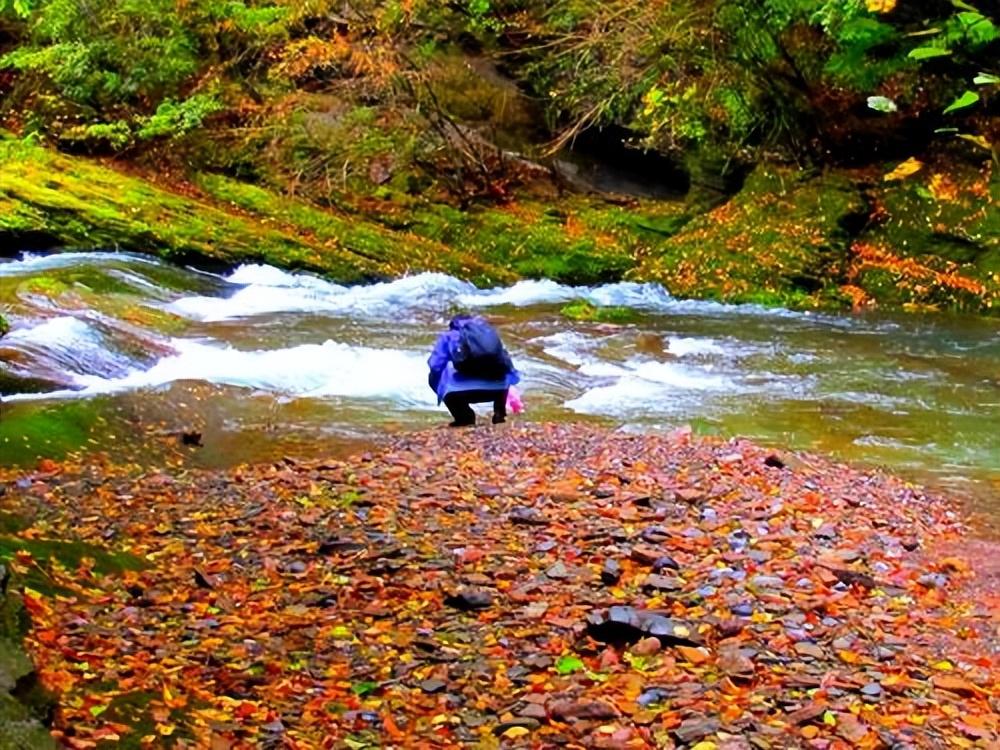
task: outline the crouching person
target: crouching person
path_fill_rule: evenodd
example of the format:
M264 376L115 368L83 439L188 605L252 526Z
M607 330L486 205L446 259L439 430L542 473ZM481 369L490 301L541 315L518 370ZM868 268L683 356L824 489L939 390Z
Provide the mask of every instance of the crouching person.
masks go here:
M429 360L429 386L436 392L439 404L443 401L453 417L451 427L473 426L477 418L470 405L476 403L493 403L493 424L505 422L508 388L521 380L496 330L483 319L477 316L462 315L451 319L448 330L439 336Z

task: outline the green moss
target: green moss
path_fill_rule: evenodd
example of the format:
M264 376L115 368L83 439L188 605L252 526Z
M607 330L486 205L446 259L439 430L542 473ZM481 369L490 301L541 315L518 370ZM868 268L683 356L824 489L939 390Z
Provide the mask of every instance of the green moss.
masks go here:
M728 202L686 223L680 231L664 240L656 252L648 254L632 277L661 281L673 295L796 307L813 307L829 304L831 298L827 291L836 287L850 247L852 226L863 222L868 208L859 190L845 175L829 174L816 177L789 169L761 168L749 177L742 191Z
M232 199L230 203L258 215L248 216L171 192L88 160L64 156L20 141L0 140L0 233L32 231L56 238L67 248L113 247L156 253L169 259L186 260L202 257L231 263L264 262L287 268L312 270L346 283L389 278L405 272L442 267L461 276L487 281L509 279L510 273L486 266L463 254L390 232L357 218L349 218L294 202L284 206L284 199L259 189L243 188L233 181L207 180L207 184L218 189L216 200Z
M110 552L104 548L77 541L26 539L15 536L0 536L0 563L11 559L20 551L28 552L37 565L25 576L22 583L44 594L64 593L61 588L53 583L46 570L55 564L69 571L78 568L85 558L94 561L93 571L101 575L118 574L128 570L140 570L146 566L143 560L125 552Z
M308 234L322 245L339 246L358 256L380 264L389 275L396 276L415 271L432 270L492 283L510 279L511 275L469 254L427 239L392 231L382 226L354 217L343 216L296 199L278 195L256 186L216 175L200 175L196 181L212 197L253 213L271 223L279 223Z
M0 338L4 335L9 332L10 328L9 324L5 317L0 312Z
M577 321L623 324L633 322L638 318L637 312L630 308L617 306L603 307L596 307L585 301L579 300L560 308L560 313L566 318Z
M42 457L58 459L86 444L91 435L91 429L100 415L101 404L89 401L73 401L42 407L17 404L5 407L5 413L0 421L0 451L3 455L5 465L30 465Z

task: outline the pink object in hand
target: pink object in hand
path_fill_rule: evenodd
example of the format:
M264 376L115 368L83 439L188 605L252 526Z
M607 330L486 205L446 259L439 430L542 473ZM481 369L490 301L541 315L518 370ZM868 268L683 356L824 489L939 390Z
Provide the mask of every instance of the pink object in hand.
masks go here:
M506 406L509 413L516 414L521 414L524 410L524 406L519 391L512 385L508 390Z

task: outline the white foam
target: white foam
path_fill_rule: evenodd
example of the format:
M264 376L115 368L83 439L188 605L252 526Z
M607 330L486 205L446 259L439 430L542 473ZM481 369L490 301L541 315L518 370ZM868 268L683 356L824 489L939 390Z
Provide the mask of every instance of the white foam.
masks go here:
M252 265L240 267L225 279L243 287L228 298L197 296L181 298L168 305L169 310L187 318L209 322L279 313L309 313L372 317L398 316L401 311L413 311L420 308L445 309L451 300L474 289L473 285L443 274L427 273L406 277L393 281L361 286L347 287L312 276L288 273L269 266Z
M75 379L81 390L44 394L20 394L11 400L67 396L85 396L158 386L181 380L199 380L217 384L257 389L291 396L381 399L412 408L435 407L436 399L426 383L426 353L354 346L332 341L273 350L246 351L187 340L175 340L171 343L177 354L161 359L148 370L136 369L117 379L82 374Z
M45 320L33 326L17 328L9 332L3 341L7 344L18 342L25 342L41 348L50 347L65 347L83 343L93 340L96 336L96 332L85 322L74 317L62 316Z
M697 338L691 337L673 337L668 339L667 351L671 354L678 357L712 355L719 355L724 354L726 350L720 345L712 339Z
M79 265L81 261L94 261L98 262L121 261L138 262L156 265L158 261L150 257L129 253L97 252L73 252L71 253L43 254L25 253L17 260L6 262L0 261L0 276L14 276L30 274L43 271Z
M545 353L549 356L574 366L580 366L586 362L585 353L589 352L596 344L595 340L574 331L566 331L535 339L532 343L541 344Z
M596 360L588 362L579 368L580 373L593 378L614 380L588 389L579 396L566 402L565 407L577 413L620 417L654 413L672 413L681 400L689 401L692 397L701 398L709 392L735 392L742 388L728 376L712 373L708 367L692 367L680 364L633 357L620 365Z
M523 280L510 287L478 291L470 291L458 296L456 301L459 305L467 307L484 307L508 305L520 307L569 301L580 296L577 290L550 280Z

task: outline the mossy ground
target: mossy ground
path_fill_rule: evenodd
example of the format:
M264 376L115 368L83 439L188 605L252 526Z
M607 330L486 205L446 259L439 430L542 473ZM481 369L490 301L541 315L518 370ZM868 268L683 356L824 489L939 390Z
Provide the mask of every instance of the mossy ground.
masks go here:
M334 210L307 193L301 199L218 174L195 174L182 190L170 190L103 164L9 139L0 142L0 237L46 236L66 248L116 247L157 253L168 258L270 263L280 267L311 270L347 284L423 271L441 271L485 285L508 283L518 278L545 278L582 285L626 279L661 282L674 296L803 308L841 308L869 304L993 312L1000 289L1000 220L996 209L997 179L988 166L980 171L929 169L901 183L883 183L879 175L843 171L819 174L762 165L732 199L703 214L685 201L616 200L520 190L507 203L460 208L389 185L363 194L337 194ZM178 321L136 321L168 332Z
M510 276L501 269L487 267L469 256L404 235L397 236L377 226L364 227L361 219L346 219L318 208L278 201L278 196L230 181L207 178L203 182L218 194L201 199L165 190L145 180L86 159L69 157L20 141L0 140L0 232L12 245L21 236L43 236L66 248L115 248L157 253L166 258L182 260L209 259L226 263L264 262L283 267L311 270L347 283L390 278L410 270L444 270L468 277L500 281ZM228 206L215 203L229 199Z
M0 750L40 750L56 747L46 727L54 706L52 696L39 685L30 659L22 647L22 640L29 631L31 624L20 593L25 587L47 595L65 593L60 586L53 584L52 566L65 570L76 570L84 566L97 575L115 574L144 567L143 561L129 554L111 552L104 548L76 541L60 541L34 538L19 535L32 524L15 513L0 510ZM11 562L19 559L18 568L25 572L11 574Z

